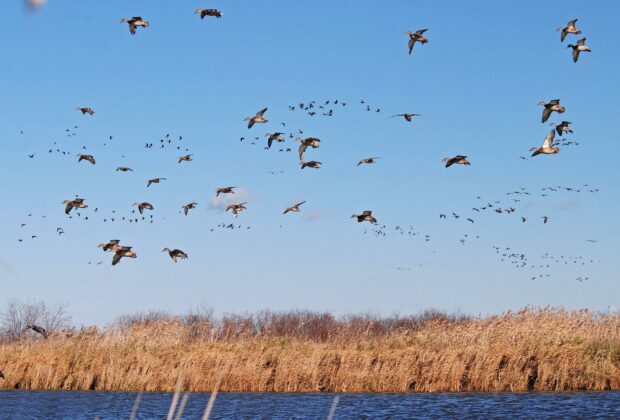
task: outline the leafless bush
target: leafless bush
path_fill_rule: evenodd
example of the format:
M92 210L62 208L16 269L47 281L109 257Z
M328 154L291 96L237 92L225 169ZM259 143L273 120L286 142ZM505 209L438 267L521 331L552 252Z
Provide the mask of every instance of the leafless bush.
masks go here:
M26 326L30 324L36 325L44 328L49 336L59 330L70 328L71 324L71 316L66 313L66 304L58 304L49 306L43 301L24 302L17 300L12 300L8 302L6 310L0 313L0 339L4 341L10 341L18 339L26 333Z

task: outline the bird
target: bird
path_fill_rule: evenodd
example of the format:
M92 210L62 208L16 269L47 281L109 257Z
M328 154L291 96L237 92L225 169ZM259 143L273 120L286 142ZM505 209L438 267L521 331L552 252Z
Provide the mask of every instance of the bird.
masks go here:
M299 156L300 160L303 160L305 153L305 152L308 147L312 147L314 149L318 148L320 145L321 140L317 138L311 137L307 138L299 138L295 139L301 143L299 149Z
M58 235L60 236L60 235L64 234L64 229L62 227L58 227L56 230Z
M470 162L466 159L467 157L468 156L458 155L456 156L451 158L447 157L442 160L442 162L446 162L445 167L449 167L454 164L470 165Z
M216 9L196 9L194 13L195 14L200 14L200 18L202 19L206 16L212 16L218 18L218 19L222 17L223 14L224 13Z
M553 142L555 135L555 131L553 128L545 138L541 147L537 148L536 147L530 148L533 152L531 156L536 156L540 154L555 154L559 153L560 149L556 147L553 147Z
M371 157L369 158L365 158L360 160L357 164L357 166L359 166L363 164L374 164L377 159L380 159L380 157Z
M148 180L147 187L148 187L152 184L156 184L161 183L159 182L167 179L165 178L155 178Z
M307 201L302 201L290 207L286 208L283 214L285 214L289 212L300 212L300 208L299 207Z
M48 337L48 334L45 328L32 324L27 324L25 327L26 330L30 329L31 330L39 334L45 339L49 338Z
M143 214L143 211L146 209L150 210L154 210L154 209L153 205L147 202L143 202L139 203L133 203L133 206L137 206L138 209L140 214Z
M88 205L84 203L84 199L80 198L76 198L72 200L65 200L61 203L66 205L65 210L65 214L69 214L73 208L79 209L82 208L86 208L89 206Z
M409 54L411 54L413 50L415 42L421 42L419 43L424 44L428 43L428 39L423 36L423 33L427 31L429 29L421 29L414 32L408 31L404 33L410 36L409 43L408 41Z
M223 187L216 189L216 197L220 195L220 193L225 194L232 193L230 194L234 194L236 193L232 190L235 188L238 188L236 187L230 186L232 187Z
M82 161L83 160L85 160L89 162L94 165L95 165L96 161L94 157L92 155L84 154L78 154L78 163Z
M94 115L95 111L92 108L88 107L77 107L76 109L80 111L83 115L87 114L91 116Z
M562 121L560 124L552 123L550 125L555 127L555 131L556 130L558 135L561 136L564 132L568 133L573 134L572 128L571 130L569 126L572 123L569 121Z
M116 239L113 239L108 242L99 244L98 247L103 248L101 249L105 252L109 251L111 252L115 252L122 247L118 244L120 244L120 240Z
M178 159L178 163L181 163L183 161L188 161L188 162L193 160L192 157L193 155L191 154L187 154L189 155L180 156Z
M122 246L115 250L115 254L112 260L112 264L113 266L119 263L120 262L121 258L125 257L132 258L136 258L137 256L136 252L132 250L132 247L128 246Z
M140 16L136 16L136 17L129 18L125 18L121 19L120 23L128 23L130 34L135 35L137 27L141 27L145 28L149 26L150 25L148 21L143 20Z
M561 42L563 42L568 34L573 34L577 35L581 34L581 30L577 29L575 25L578 19L575 19L568 22L566 27L562 28L562 27L557 28L556 31L561 31Z
M128 167L118 167L114 170L117 171L125 172L130 171L134 172L132 171L134 170Z
M372 211L368 210L364 210L361 215L355 214L352 215L351 218L357 218L358 223L360 223L366 221L370 222L372 224L377 224L377 219L373 216L372 215Z
M277 132L275 133L267 133L266 136L268 136L268 144L267 148L271 148L273 141L282 142L286 140L281 136L285 134L281 132Z
M302 160L300 163L301 164L301 168L302 170L306 167L317 169L319 169L321 166L321 162L316 161L312 161L306 162Z
M547 103L543 102L539 102L538 105L544 106L542 114L542 123L546 122L549 118L552 112L554 111L558 113L564 113L566 108L560 105L560 99L554 99Z
M396 117L403 116L406 121L410 122L412 121L412 117L417 116L421 116L421 114L417 114L415 113L409 114L406 113L402 114L398 114L392 115L392 117Z
M245 204L248 204L245 202L237 204L232 204L228 206L227 205L226 211L230 211L229 210L237 217L237 214L242 211L246 209Z
M583 52L591 52L591 48L586 45L585 44L586 38L579 39L576 45L570 44L566 47L568 48L572 48L573 49L572 54L573 60L575 63L578 61L580 53Z
M190 209L194 209L197 205L197 203L196 202L192 202L182 206L183 210L185 216L187 216Z
M543 218L543 223L545 224L547 223L549 218L547 217L549 216L545 216L541 217Z
M175 263L177 262L177 258L183 259L187 259L188 255L184 252L182 250L176 249L171 249L166 247L161 251L164 252L168 252L170 257Z
M268 109L269 108L264 108L256 113L256 115L252 117L247 117L243 120L245 121L249 121L248 124L248 129L252 127L255 123L265 123L269 121L263 117L263 115Z

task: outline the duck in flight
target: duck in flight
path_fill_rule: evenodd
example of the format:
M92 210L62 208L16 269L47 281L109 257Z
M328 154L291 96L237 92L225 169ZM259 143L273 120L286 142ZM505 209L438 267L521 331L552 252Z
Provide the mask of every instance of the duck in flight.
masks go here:
M312 137L308 137L310 138L297 138L296 141L300 141L299 154L299 158L303 161L306 149L311 146L314 150L320 146L320 139Z
M236 187L230 186L232 187L222 187L217 189L216 192L216 197L220 195L221 194L235 194L234 189L234 188L238 188Z
M27 330L29 329L39 334L45 339L47 339L48 338L48 334L45 328L32 324L28 324L25 326L25 330Z
M563 121L559 124L553 123L551 123L551 126L554 126L557 133L560 137L563 133L568 133L573 134L573 130L568 126L572 123L569 121Z
M134 170L128 167L118 167L117 166L116 171L126 172L130 171L134 172L132 171Z
M368 157L370 158L365 158L360 160L357 164L357 166L359 166L363 164L372 164L376 163L376 160L381 158L379 157Z
M200 18L203 19L207 16L210 16L218 18L218 19L222 17L223 14L224 13L216 9L196 9L194 13L195 14L200 14Z
M561 114L565 112L565 107L560 106L560 99L555 99L547 102L542 101L537 104L545 107L542 112L542 123L546 122L554 111Z
M150 25L148 21L143 20L140 16L136 16L136 17L129 18L125 18L121 19L120 23L128 23L130 34L135 35L137 27L141 27L145 28L149 26Z
M94 115L95 111L89 107L79 107L76 109L83 113L83 115L87 114L91 116Z
M282 136L285 134L281 132L277 132L275 133L267 133L266 136L268 136L268 142L267 149L271 148L273 141L280 142L284 142L285 140Z
M421 42L419 43L424 44L428 43L428 39L422 35L429 29L421 29L414 32L408 31L404 33L408 35L409 35L410 38L408 43L409 53L410 55L412 52L416 41L417 42Z
M249 121L248 124L248 129L252 127L255 123L266 123L269 121L263 117L264 113L269 109L265 108L257 112L255 116L251 117L247 117L243 120L245 121Z
M319 169L321 166L321 162L315 161L310 161L306 162L302 160L300 163L301 164L301 168L302 170L306 167L312 168L315 169Z
M72 200L65 200L61 203L66 205L65 208L65 214L69 214L73 208L79 209L83 208L87 208L88 206L85 202L84 204L84 199L80 198L76 198Z
M148 180L147 184L147 188L152 184L158 184L162 181L167 179L165 178L156 178Z
M545 138L542 146L538 148L534 147L530 150L533 151L532 156L536 156L540 154L555 154L559 153L560 149L554 146L553 142L555 135L555 131L553 128Z
M586 38L579 39L576 45L570 44L566 47L568 48L572 48L573 49L572 53L573 61L576 63L578 60L581 52L591 52L591 49L585 44Z
M307 201L303 201L301 202L293 205L293 206L286 208L283 214L285 214L289 212L300 212L300 208L299 207Z
M96 160L95 159L92 155L86 154L78 154L78 163L82 161L83 160L85 160L89 162L94 165L96 164Z
M377 219L373 216L372 215L372 211L368 210L364 210L361 215L355 214L352 215L351 218L356 218L359 224L360 223L366 221L370 222L372 224L377 224Z
M193 155L191 154L187 154L189 155L180 156L178 159L178 163L185 161L189 162L193 160L192 157Z
M147 202L142 202L140 203L133 203L133 206L137 206L138 209L140 214L143 214L143 211L146 209L153 211L154 209L153 205Z
M115 252L122 247L118 244L120 244L120 240L117 239L113 239L106 243L102 243L97 246L101 247L104 252Z
M168 252L168 253L171 258L175 263L177 262L177 258L183 259L187 259L188 255L183 251L179 249L171 249L167 247L162 250L162 252Z
M442 160L442 162L446 162L445 167L449 167L454 164L470 165L470 163L467 159L467 156L462 155L458 155L452 158L448 157L447 157Z
M568 34L573 34L577 35L581 34L581 30L577 29L575 25L578 19L575 19L568 22L566 27L562 28L563 27L559 27L556 31L561 31L561 42L563 42Z
M406 121L410 122L412 121L412 117L417 116L421 116L421 114L414 113L410 114L404 113L402 114L396 114L391 116L394 117L398 117L403 116Z
M196 202L192 202L182 206L183 210L185 216L187 216L190 209L194 209L197 205L197 203Z
M136 252L132 250L132 246L123 246L116 249L115 254L112 260L112 264L113 266L119 263L120 261L123 257L130 258L136 258L137 256Z
M226 211L231 211L236 218L238 214L238 213L246 209L245 204L248 204L245 202L237 204L232 204L228 206L227 205Z

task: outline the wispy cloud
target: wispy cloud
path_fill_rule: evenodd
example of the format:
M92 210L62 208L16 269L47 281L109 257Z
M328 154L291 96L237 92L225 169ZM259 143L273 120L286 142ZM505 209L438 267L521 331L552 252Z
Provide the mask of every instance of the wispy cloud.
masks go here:
M255 197L253 193L250 190L242 188L234 188L234 194L221 194L218 196L214 197L209 201L208 206L210 209L217 210L221 212L226 210L227 206L247 201L252 201Z
M314 221L318 220L322 218L322 214L320 210L317 210L306 213L302 213L302 219L306 221Z
M579 208L581 207L581 203L578 198L574 198L564 203L555 204L553 207L554 210L563 211Z

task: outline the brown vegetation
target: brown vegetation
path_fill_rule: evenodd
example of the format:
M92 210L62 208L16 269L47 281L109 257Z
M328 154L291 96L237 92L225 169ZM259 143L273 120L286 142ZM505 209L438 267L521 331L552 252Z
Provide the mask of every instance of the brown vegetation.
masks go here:
M432 312L413 317L378 318L368 315L335 319L332 315L308 312L273 313L267 312L252 316L228 316L216 321L208 314L191 314L184 317L170 317L157 313L122 318L114 325L104 329L90 328L68 333L56 333L46 340L25 337L0 344L0 367L7 379L0 379L0 388L86 390L122 390L173 391L179 375L184 377L184 389L190 391L210 391L220 381L220 391L336 392L487 391L516 391L593 390L620 389L620 314L596 314L585 310L573 312L553 308L537 309L526 308L518 312L488 317L469 318Z

